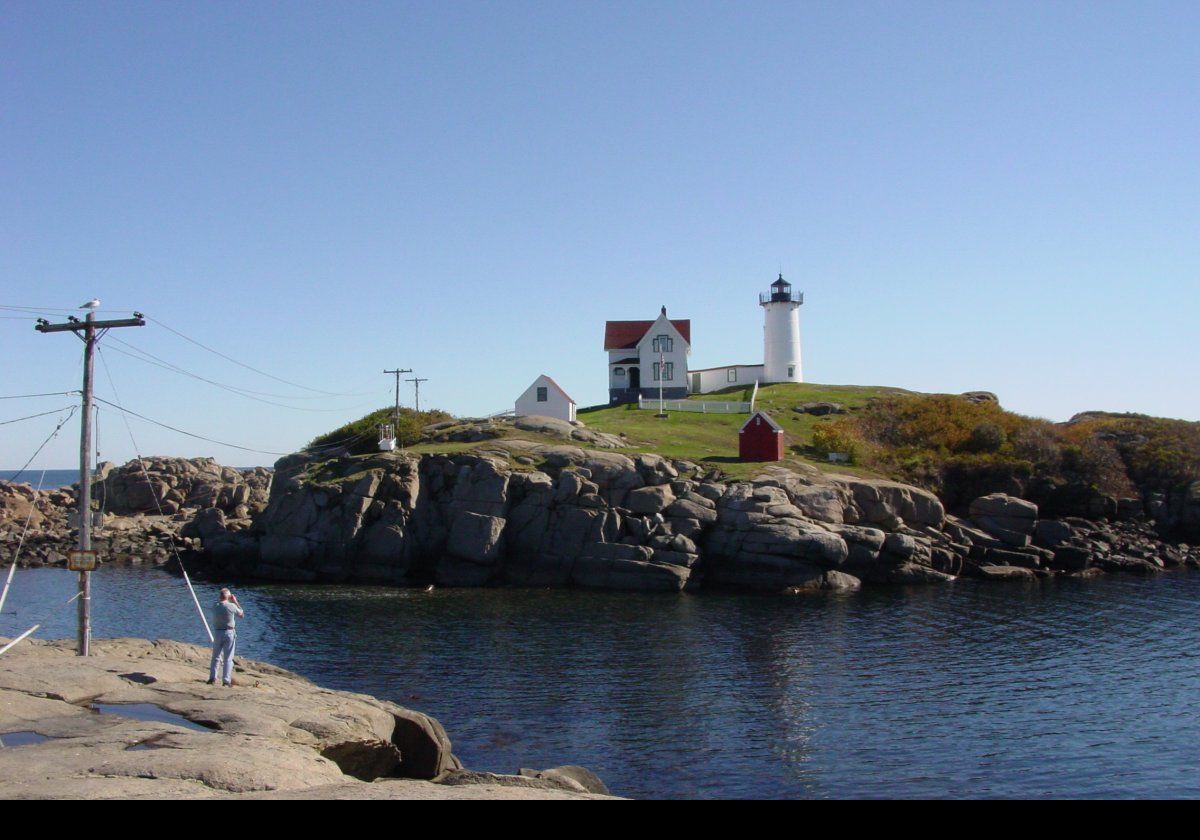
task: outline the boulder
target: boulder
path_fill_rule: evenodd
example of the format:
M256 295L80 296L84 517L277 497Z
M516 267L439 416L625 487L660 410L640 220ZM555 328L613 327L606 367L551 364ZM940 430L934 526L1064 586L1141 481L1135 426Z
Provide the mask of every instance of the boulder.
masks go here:
M687 567L649 562L653 556L653 550L647 547L618 544L596 543L586 547L575 563L570 580L577 585L590 588L621 590L675 592L681 591L687 583L690 573Z
M1011 546L1022 547L1029 545L1037 524L1038 506L1027 501L1003 494L991 494L975 499L970 505L969 514L972 521L985 532Z
M631 490L625 496L624 504L632 513L644 515L658 514L664 510L676 500L674 494L668 485L658 485L660 486L643 487Z
M834 486L813 486L801 490L791 495L791 502L805 517L826 523L843 523L845 509L849 501L845 490Z
M605 795L610 795L610 791L601 779L586 768L570 765L541 771L521 769L518 774L523 777L550 781L562 784L569 789L576 789L582 792Z
M825 416L833 414L842 414L846 413L845 407L840 404L833 402L819 402L813 402L803 403L793 407L793 411L797 413L814 415L815 416Z
M1074 533L1070 525L1064 521L1043 519L1036 522L1033 538L1034 544L1044 548L1055 549L1071 540Z

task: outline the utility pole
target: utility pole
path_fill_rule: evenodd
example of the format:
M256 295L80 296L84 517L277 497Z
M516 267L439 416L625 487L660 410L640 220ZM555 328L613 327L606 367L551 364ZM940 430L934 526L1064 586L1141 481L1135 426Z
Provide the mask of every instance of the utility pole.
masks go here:
M400 416L399 412L400 404L399 398L400 382L400 375L404 373L414 372L410 369L396 369L392 370L384 370L383 373L388 374L393 374L395 377L395 393L394 430L399 440Z
M420 410L419 405L419 387L421 382L430 381L426 378L413 378L413 379L404 380L413 383L415 392L415 410L419 413Z
M97 321L93 305L80 308L90 308L84 322L72 317L68 323L56 324L40 319L35 329L41 333L73 332L85 343L81 422L79 520L78 548L82 558L91 552L91 467L94 353L97 342L112 328L146 326L142 314L135 312L132 319ZM79 572L79 596L77 612L77 654L84 657L90 655L91 624L90 570L81 568Z

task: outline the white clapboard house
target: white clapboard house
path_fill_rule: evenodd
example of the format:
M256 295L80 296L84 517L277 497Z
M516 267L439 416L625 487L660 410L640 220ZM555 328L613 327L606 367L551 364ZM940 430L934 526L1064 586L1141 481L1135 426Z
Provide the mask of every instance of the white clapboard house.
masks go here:
M536 379L515 402L515 416L544 416L572 422L576 420L576 402L549 376L543 374Z

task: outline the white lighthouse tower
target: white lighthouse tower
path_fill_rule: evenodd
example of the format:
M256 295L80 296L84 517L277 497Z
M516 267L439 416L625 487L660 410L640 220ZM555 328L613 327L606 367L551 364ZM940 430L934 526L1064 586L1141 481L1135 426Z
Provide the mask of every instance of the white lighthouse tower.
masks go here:
M765 347L764 362L764 383L803 382L801 362L801 351L799 309L803 302L803 293L792 293L791 285L780 275L778 280L771 284L770 293L758 296L765 313L764 338Z

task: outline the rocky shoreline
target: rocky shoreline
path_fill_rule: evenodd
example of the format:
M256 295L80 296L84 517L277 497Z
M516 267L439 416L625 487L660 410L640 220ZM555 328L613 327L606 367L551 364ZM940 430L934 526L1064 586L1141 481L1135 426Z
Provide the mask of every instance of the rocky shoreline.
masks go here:
M779 592L856 589L863 585L939 583L965 576L988 580L1014 580L1063 575L1090 576L1112 572L1151 574L1175 568L1200 568L1200 547L1173 536L1148 515L1157 498L1140 507L1112 502L1113 518L1040 517L1037 504L995 493L976 499L964 516L950 515L933 493L896 482L769 467L750 481L725 481L698 465L649 454L631 455L506 438L463 455L375 455L316 460L297 454L280 460L267 505L248 530L229 531L216 511L201 512L193 526L203 545L202 566L217 577L332 583L553 586L668 592L722 587ZM1180 523L1200 522L1200 485L1195 484L1181 509Z
M210 458L153 457L119 467L107 462L98 467L93 485L93 543L105 562L164 565L178 552L189 552L199 546L189 525L200 510L220 511L228 532L252 527L252 517L266 506L274 471L262 467L244 471L222 466ZM0 562L10 563L20 549L19 565L28 567L64 565L68 551L76 546L78 486L39 491L29 485L0 481Z
M68 641L24 641L0 658L0 799L216 798L391 799L588 799L608 797L604 784L584 768L566 767L504 775L464 771L443 728L434 718L373 697L323 689L298 676L265 663L239 659L233 688L206 685L207 649L171 641L116 639L95 641L92 657L78 657Z
M460 586L562 586L641 591L728 588L790 593L946 582L961 577L1008 581L1060 576L1088 577L1117 572L1156 574L1170 569L1200 568L1200 481L1169 503L1161 492L1123 501L1090 494L1057 495L1049 518L1031 501L1000 493L979 497L960 516L949 513L933 493L906 484L796 468L766 467L752 480L733 481L686 461L506 438L460 455L287 456L269 469L242 473L204 459L156 459L105 470L96 486L106 508L96 541L107 561L165 564L179 551L193 572L221 579ZM63 490L37 494L30 487L0 483L0 556L10 561L32 505L21 565L58 564L74 541L67 515L75 496Z

